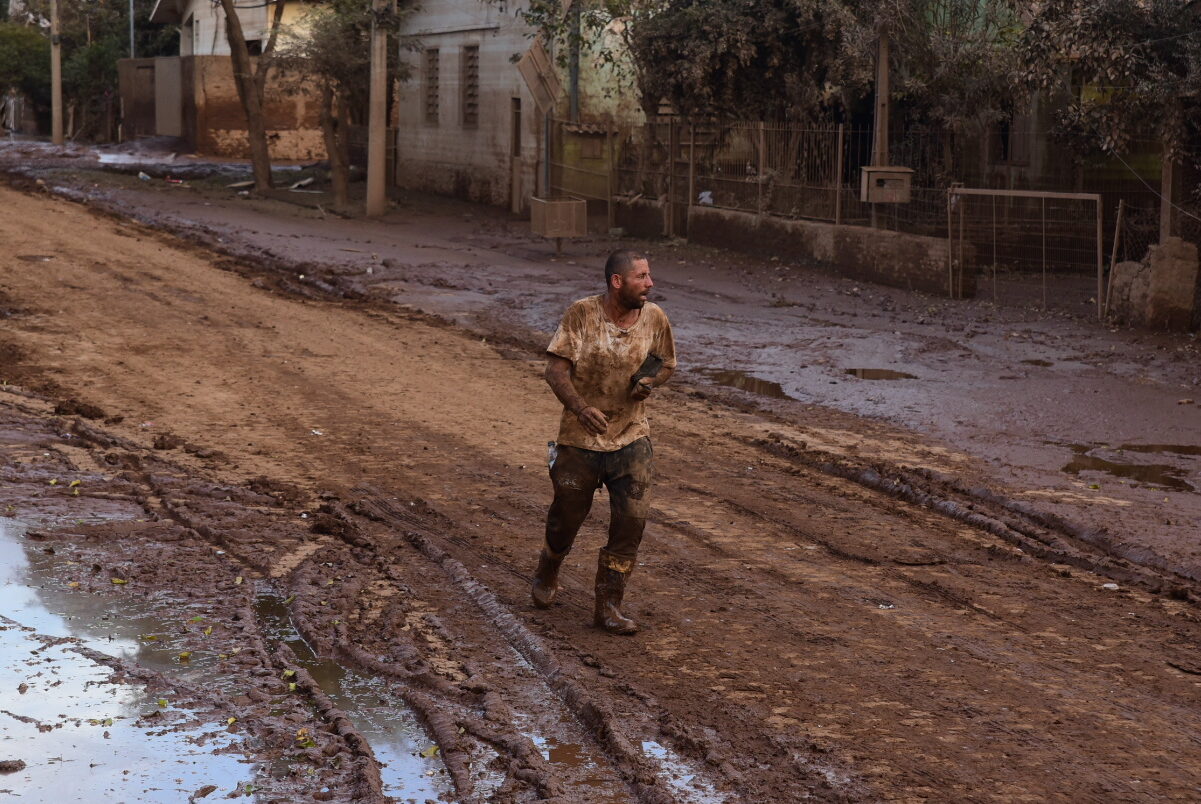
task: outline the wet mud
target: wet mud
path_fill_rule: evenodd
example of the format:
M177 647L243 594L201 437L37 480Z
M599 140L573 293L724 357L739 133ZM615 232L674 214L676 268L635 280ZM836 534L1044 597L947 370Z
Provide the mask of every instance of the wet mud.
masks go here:
M520 307L480 335L481 318L452 285L483 291L475 274L449 270L443 253L392 286L363 229L340 273L230 259L55 199L9 194L13 210L87 239L5 230L24 254L21 236L54 242L55 261L4 270L1 284L16 314L1 339L22 359L0 391L0 515L26 524L18 545L30 563L51 562L35 584L48 606L96 623L76 639L108 641L111 652L90 654L120 686L178 706L181 736L220 732L244 777L207 765L215 789L264 801L593 801L1192 800L1201 788L1201 750L1184 736L1198 731L1198 578L1189 563L1114 530L1085 526L992 484L989 469L965 454L876 422L806 404L806 382L904 390L932 382L862 383L839 366L909 366L881 354L848 354L798 378L755 369L737 375L778 385L785 395L688 377L657 392L651 408L660 476L627 607L644 629L635 639L615 639L590 627L595 548L604 543L603 498L564 566L559 604L547 612L531 607L528 590L549 494L542 449L557 412L541 380L539 322ZM482 264L505 230L485 220L457 246ZM1163 464L1194 460L1187 450L1132 454ZM209 755L187 754L188 782L200 785ZM1111 440L1156 445L1196 443L1186 435ZM422 313L435 290L448 308L441 318ZM1068 447L1043 444L1057 476ZM1187 494L1135 487L1130 495Z

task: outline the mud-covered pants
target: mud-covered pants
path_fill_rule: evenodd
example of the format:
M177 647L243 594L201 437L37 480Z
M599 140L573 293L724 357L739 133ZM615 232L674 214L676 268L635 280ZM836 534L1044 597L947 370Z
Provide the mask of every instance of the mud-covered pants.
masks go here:
M554 489L554 498L548 513L546 529L546 545L552 556L564 556L570 549L591 508L595 491L603 484L609 491L611 513L608 542L601 552L601 564L625 574L633 569L645 526L653 471L652 463L653 451L649 438L642 438L617 451L599 452L564 445L551 448L550 473Z

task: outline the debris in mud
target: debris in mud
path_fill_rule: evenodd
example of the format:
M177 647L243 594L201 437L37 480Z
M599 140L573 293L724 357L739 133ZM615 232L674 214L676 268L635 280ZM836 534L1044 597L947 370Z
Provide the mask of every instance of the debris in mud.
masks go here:
M176 449L184 445L184 439L169 433L163 433L156 436L153 441L153 448L157 450L171 450Z
M70 398L57 404L54 409L55 415L68 416L75 415L94 420L106 418L106 414L102 409L95 405L81 401L75 398Z

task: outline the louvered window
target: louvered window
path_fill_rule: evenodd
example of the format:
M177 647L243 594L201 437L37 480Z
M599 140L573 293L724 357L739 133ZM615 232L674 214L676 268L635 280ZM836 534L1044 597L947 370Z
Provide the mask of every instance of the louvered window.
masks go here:
M439 107L440 93L439 76L440 62L438 49L425 49L424 54L424 119L427 124L437 125L439 121Z
M479 46L465 46L462 51L461 80L461 107L462 123L464 128L477 128L479 124Z

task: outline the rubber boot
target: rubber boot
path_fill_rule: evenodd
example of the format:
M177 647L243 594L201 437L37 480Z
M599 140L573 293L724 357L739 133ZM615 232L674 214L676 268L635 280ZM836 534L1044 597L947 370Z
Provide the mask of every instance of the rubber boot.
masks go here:
M609 557L603 549L598 564L595 586L594 624L610 633L620 635L630 635L638 632L638 626L634 621L622 614L621 607L626 583L633 564L632 560ZM614 563L621 567L630 567L624 570L614 567Z
M539 608L549 608L554 602L558 592L558 574L566 552L555 556L545 546L540 553L538 565L534 578L531 591L534 605Z

